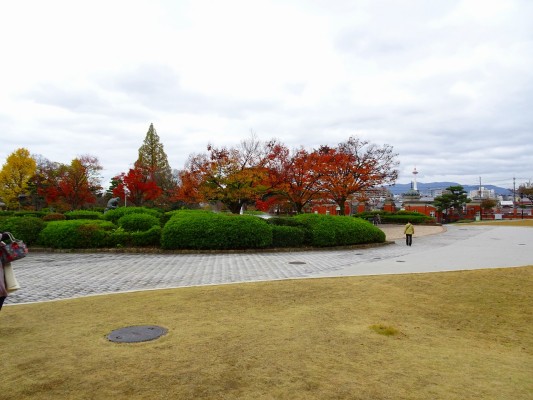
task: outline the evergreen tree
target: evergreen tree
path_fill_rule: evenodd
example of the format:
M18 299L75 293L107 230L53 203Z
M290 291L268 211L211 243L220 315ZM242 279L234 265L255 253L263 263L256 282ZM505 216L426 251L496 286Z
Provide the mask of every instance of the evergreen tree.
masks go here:
M135 168L140 168L147 177L163 190L167 190L173 187L173 183L172 172L162 143L152 123L151 123L143 143L138 152L138 159L135 164Z
M453 209L455 213L459 214L459 218L463 218L463 206L467 203L471 201L467 196L467 193L461 185L456 186L452 186L448 187L443 195L439 196L434 199L434 204L440 212L444 211L447 213L449 209Z

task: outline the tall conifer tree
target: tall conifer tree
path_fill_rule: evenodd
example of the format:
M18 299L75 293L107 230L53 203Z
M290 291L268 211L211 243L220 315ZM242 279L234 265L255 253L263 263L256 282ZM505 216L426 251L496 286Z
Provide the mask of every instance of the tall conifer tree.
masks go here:
M143 143L138 152L138 159L135 164L135 166L142 169L146 177L157 184L161 188L165 190L172 187L172 172L162 143L152 123L151 123Z

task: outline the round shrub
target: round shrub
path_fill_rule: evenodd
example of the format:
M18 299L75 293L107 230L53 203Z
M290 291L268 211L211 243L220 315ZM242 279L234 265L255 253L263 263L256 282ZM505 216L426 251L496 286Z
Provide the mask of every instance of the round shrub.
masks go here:
M133 246L148 247L159 246L161 241L161 237L162 229L159 225L153 226L149 229L144 231L130 232L130 241Z
M39 238L40 233L44 228L46 223L39 217L27 216L22 217L12 217L2 218L0 221L0 231L5 232L7 231L12 233L16 238L24 241L27 245L31 245L37 243Z
M166 249L234 249L263 248L272 245L272 229L263 219L252 216L238 215L229 215L217 213L188 211L186 212L176 212L163 228L161 240L162 247Z
M300 247L304 245L305 233L303 229L298 227L293 226L277 225L272 225L272 247Z
M134 213L141 214L148 214L160 218L162 213L158 210L145 207L119 207L113 210L109 210L103 214L103 219L113 222L115 224L117 224L119 219L125 215Z
M123 229L119 227L119 228L113 230L109 232L106 239L107 247L128 247L132 245L131 233L127 232Z
M109 245L107 239L110 233L117 227L109 221L95 220L67 220L65 221L53 221L49 222L39 235L39 243L47 247L68 249L105 247Z
M304 225L305 229L305 244L319 247L336 246L335 235L335 229L333 223L333 217L328 215L312 214L301 214L294 217L293 218Z
M160 222L159 218L149 214L141 213L132 213L122 216L118 221L118 225L128 232L146 231L154 227L160 227Z
M306 229L305 242L310 245L320 247L349 245L380 242L385 242L385 233L367 221L360 219L351 218L346 216L336 216L313 214L301 214L294 217L292 217L305 225Z
M86 210L78 210L74 211L72 211L64 213L65 217L69 220L80 219L101 219L103 215L101 212Z

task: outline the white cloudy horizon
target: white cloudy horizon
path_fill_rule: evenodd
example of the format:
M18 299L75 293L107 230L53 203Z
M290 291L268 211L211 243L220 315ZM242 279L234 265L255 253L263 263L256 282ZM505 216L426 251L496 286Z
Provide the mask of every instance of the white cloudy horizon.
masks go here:
M15 149L23 147L50 160L65 163L83 154L96 155L103 167L103 187L108 187L110 178L132 167L149 127L153 123L173 169L182 169L189 155L205 151L208 143L230 147L249 137L251 130L262 140L276 138L291 148L338 144L353 135L379 145L392 145L400 162L398 183L409 183L416 166L419 182L449 181L467 185L481 182L508 188L533 179L533 114L530 110L533 95L533 2L526 0L414 0L410 2L358 0L184 1L100 1L87 2L24 0L0 3L0 38L4 56L0 68L0 129L5 139L0 151L0 166Z

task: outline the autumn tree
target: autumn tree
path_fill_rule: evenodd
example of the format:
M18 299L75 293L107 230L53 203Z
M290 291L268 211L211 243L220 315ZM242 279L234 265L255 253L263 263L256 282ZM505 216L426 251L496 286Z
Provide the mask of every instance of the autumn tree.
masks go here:
M0 171L0 196L9 208L15 208L19 206L19 196L28 196L28 185L29 181L36 171L36 164L35 160L27 149L23 148L19 148L8 156L5 163Z
M520 198L528 198L528 199L533 201L533 183L531 181L523 183L519 186L518 191Z
M341 142L335 149L323 145L318 151L322 160L320 165L321 169L321 190L325 198L333 200L340 208L340 214L344 215L346 201L354 195L361 194L367 189L386 184L393 184L398 176L397 166L399 165L392 147L388 145L378 146L351 136L346 142Z
M179 203L192 204L196 204L206 200L200 192L200 186L202 182L202 175L190 169L184 169L177 172L176 179L176 187L172 193L171 201ZM191 167L194 163L189 158L189 164Z
M496 199L488 198L486 198L482 200L480 204L481 209L485 210L486 211L491 209L495 207L498 203Z
M114 189L112 191L113 195L119 197L127 203L137 206L143 206L146 202L153 201L160 197L163 191L157 184L146 175L144 170L138 167L136 167L129 170L127 174L123 173L120 175L113 178L115 185Z
M268 172L268 198L272 198L286 201L292 206L297 213L301 213L305 206L309 205L313 200L319 196L320 192L319 180L322 175L322 170L321 166L322 162L321 156L317 151L309 152L303 148L295 149L291 153L287 147L274 141L269 144L269 151L265 165Z
M97 158L90 155L83 155L71 161L70 165L62 164L56 164L57 168L53 171L48 171L49 173L45 180L46 184L40 188L40 193L45 197L48 204L58 209L69 209L73 210L81 208L87 204L95 203L97 196L102 189L100 185L100 177L99 173L102 169Z
M268 151L267 146L253 135L250 139L242 141L239 146L232 148L221 147L217 148L211 145L207 146L207 153L192 155L188 159L185 170L182 174L182 183L193 184L198 184L197 197L213 202L221 201L232 213L239 213L245 204L252 204L264 194L268 188L265 183L267 174L265 166L265 158ZM186 189L182 188L180 192L184 193Z
M28 189L32 203L36 210L40 210L48 205L46 195L52 190L57 191L59 176L61 168L61 164L50 160L41 155L36 155L34 156L36 163L36 170L34 175L30 179L28 183Z

